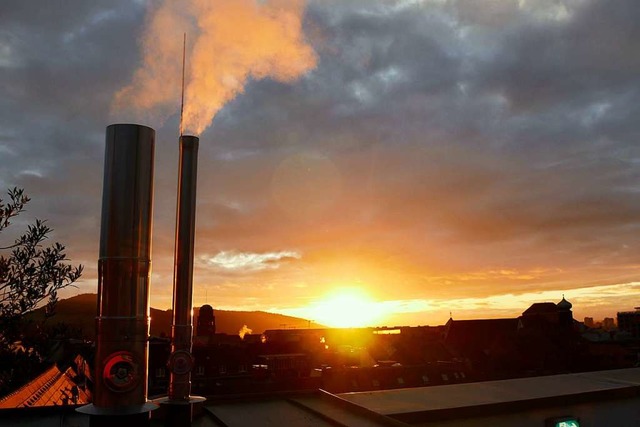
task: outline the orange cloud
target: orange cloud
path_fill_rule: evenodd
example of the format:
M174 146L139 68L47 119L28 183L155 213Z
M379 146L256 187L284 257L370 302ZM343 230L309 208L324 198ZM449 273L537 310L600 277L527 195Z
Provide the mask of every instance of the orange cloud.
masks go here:
M184 130L190 133L200 134L211 124L217 112L230 100L243 91L245 83L251 78L257 79L270 78L282 82L291 82L315 67L317 59L314 50L306 43L302 29L304 2L300 0L270 0L266 1L246 0L191 0L183 2L166 1L150 10L142 40L144 55L143 63L134 75L132 83L116 93L113 110L129 109L144 117L157 116L164 118L177 111L179 105L183 41L182 33L187 33L188 40L184 116Z

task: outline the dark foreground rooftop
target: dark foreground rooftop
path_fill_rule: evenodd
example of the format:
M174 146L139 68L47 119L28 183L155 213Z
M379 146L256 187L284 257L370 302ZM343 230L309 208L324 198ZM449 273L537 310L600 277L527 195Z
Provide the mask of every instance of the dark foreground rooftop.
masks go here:
M515 413L556 406L577 405L592 402L640 397L640 368L570 374L439 386L342 394L338 396L356 405L377 413L412 424L429 421L436 421L494 415L501 413Z
M331 394L323 391L269 396L243 396L209 399L197 411L193 427L224 426L234 427L239 426L350 426L359 427L417 425L442 426L479 426L486 425L505 426L512 425L545 427L568 417L579 421L580 425L638 426L640 422L640 368L506 380L382 391L336 394ZM88 417L73 412L70 408L43 408L43 410L23 409L4 411L2 415L2 426L88 426ZM163 420L153 420L152 425L164 425Z

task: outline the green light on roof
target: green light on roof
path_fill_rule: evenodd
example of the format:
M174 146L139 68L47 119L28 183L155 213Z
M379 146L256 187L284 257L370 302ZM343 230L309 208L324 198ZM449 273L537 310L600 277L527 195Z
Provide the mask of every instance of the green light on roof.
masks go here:
M555 424L555 427L580 427L580 422L576 419L565 419L561 421L557 421Z

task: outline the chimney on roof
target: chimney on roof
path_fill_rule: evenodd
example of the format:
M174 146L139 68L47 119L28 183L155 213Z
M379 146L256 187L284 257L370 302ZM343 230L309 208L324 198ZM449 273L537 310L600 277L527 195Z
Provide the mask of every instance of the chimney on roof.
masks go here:
M149 300L148 295L151 264L151 235L153 196L153 176L155 131L149 127L132 124L115 124L107 127L99 258L98 263L98 292L96 326L95 389L92 404L81 407L78 411L91 414L91 426L113 425L116 419L141 425L149 425L149 412L158 406L147 402L147 372L149 321Z
M179 141L179 173L176 218L173 295L173 314L171 344L171 353L168 364L170 372L170 378L167 398L160 401L167 409L165 422L167 426L178 425L190 427L193 413L193 403L204 401L203 397L191 396L191 373L194 363L192 352L193 324L192 314L193 300L193 274L195 231L197 160L199 138L195 136L181 135Z

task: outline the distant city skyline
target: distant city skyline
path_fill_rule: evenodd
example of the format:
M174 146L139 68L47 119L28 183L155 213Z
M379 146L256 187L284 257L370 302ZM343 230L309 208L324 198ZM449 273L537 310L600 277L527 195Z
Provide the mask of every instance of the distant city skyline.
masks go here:
M183 2L113 1L42 3L6 0L0 6L0 191L20 186L33 200L2 236L2 242L35 218L46 219L55 232L50 239L64 243L71 263L86 265L79 287L63 291L61 297L96 291L105 127L116 122L140 122L157 129L151 307L171 308L182 42L187 32L187 103L193 121L188 129L200 135L194 302L224 309L261 310L301 316L324 324L338 305L345 324L365 317L374 324L443 324L451 314L457 319L514 317L533 302L571 300L575 319L611 317L640 305L640 173L639 118L640 72L640 11L636 0L494 0L482 3L471 0L315 0Z

